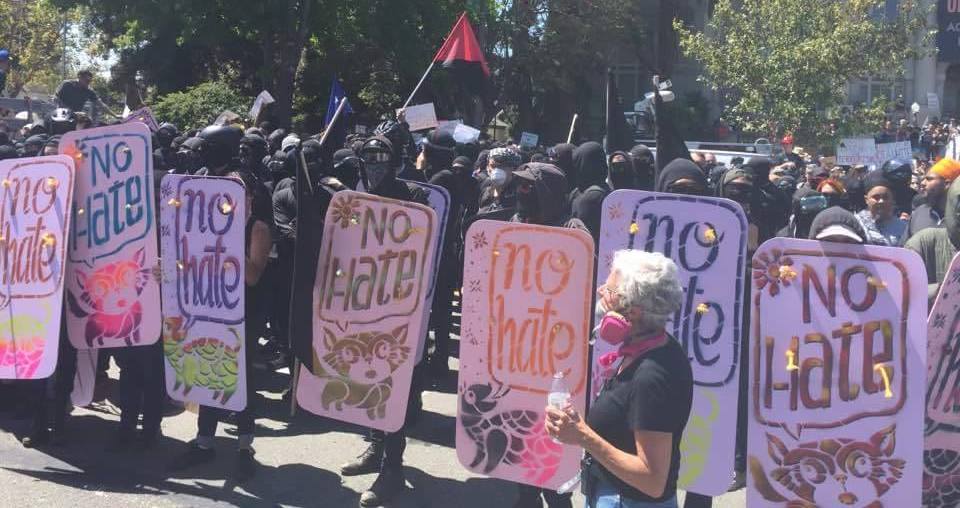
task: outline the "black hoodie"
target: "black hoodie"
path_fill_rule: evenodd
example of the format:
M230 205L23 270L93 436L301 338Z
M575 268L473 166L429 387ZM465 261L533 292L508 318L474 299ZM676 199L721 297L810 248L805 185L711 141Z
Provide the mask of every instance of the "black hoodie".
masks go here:
M587 227L594 239L596 248L598 249L602 214L602 201L611 191L606 182L607 175L606 158L602 146L596 142L586 142L579 146L573 153L573 162L578 176L577 187L571 194L571 206L574 217L580 219Z
M573 153L576 148L575 144L563 143L555 146L552 154L555 159L555 164L565 175L568 185L568 193L576 187L577 183L577 172L573 162Z
M641 144L633 147L630 151L631 159L633 163L637 181L637 189L651 191L655 189L655 158L653 154L647 146Z
M657 182L656 191L661 192L669 192L669 187L677 181L685 179L692 180L700 184L706 194L708 187L706 179L701 169L689 159L677 158L666 165L660 173Z
M538 218L522 217L520 211L514 215L510 222L523 222L551 226L576 228L583 230L587 230L583 222L576 218L572 218L562 198L567 188L567 183L562 171L553 164L543 163L529 163L521 165L514 173L515 181L527 180L533 182L533 188L539 209Z

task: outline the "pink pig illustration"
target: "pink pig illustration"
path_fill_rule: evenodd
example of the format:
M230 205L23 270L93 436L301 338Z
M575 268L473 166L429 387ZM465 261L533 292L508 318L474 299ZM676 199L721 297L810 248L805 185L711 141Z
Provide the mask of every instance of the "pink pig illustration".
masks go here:
M127 346L140 342L140 327L142 316L142 309L139 298L151 274L149 268L144 268L145 253L142 247L134 254L133 259L113 262L100 268L88 276L83 270L77 269L75 273L77 283L83 292L78 297L68 290L67 298L71 312L77 317L87 317L85 337L88 346L92 348L95 342L104 347L104 340L123 340Z

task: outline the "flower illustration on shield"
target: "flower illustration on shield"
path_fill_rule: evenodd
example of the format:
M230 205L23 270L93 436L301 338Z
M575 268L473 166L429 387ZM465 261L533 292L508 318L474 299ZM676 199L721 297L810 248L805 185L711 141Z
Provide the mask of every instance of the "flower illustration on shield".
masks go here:
M481 284L480 280L470 280L469 283L470 289L469 287L470 292L481 292L482 290Z
M608 216L610 220L616 220L622 217L623 213L621 203L617 203L613 205L608 209Z
M360 203L351 197L341 197L334 202L332 212L334 222L339 224L340 227L344 229L358 222Z
M161 188L161 195L164 200L168 199L173 193L173 187L169 181L162 183Z
M472 238L473 244L473 249L476 250L486 247L488 244L485 234L485 232L481 232L474 234Z
M760 253L755 256L752 262L753 278L756 289L761 290L766 289L771 297L777 296L780 291L780 286L789 287L792 281L798 276L793 267L793 261L789 256L784 256L780 249L772 249L772 255L765 252Z

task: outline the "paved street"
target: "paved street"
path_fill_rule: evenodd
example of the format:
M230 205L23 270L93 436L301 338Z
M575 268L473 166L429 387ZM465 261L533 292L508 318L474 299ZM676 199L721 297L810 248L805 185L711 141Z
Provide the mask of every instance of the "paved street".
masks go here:
M165 467L193 436L196 429L196 415L188 411L163 420L163 439L158 447L147 452L108 453L104 448L119 425L115 407L108 402L95 404L93 408L75 410L70 421L70 443L62 447L47 446L41 450L25 450L16 439L29 429L29 420L16 420L8 413L0 413L0 506L5 508L36 507L85 507L251 506L356 507L360 493L372 483L374 475L342 479L337 473L339 466L363 449L363 429L314 416L301 410L292 420L286 417L289 410L277 395L286 377L279 374L266 381L271 392L261 392L256 445L259 468L256 478L241 487L225 481L231 469L232 438L222 425L218 432L218 454L216 462L182 473L168 473ZM454 448L455 370L442 386L424 394L425 415L413 431L406 454L407 493L390 506L401 508L454 506L469 508L511 507L516 488L510 483L469 474L458 462ZM713 504L722 508L743 507L744 496L742 491ZM578 498L575 506L582 506L582 498Z

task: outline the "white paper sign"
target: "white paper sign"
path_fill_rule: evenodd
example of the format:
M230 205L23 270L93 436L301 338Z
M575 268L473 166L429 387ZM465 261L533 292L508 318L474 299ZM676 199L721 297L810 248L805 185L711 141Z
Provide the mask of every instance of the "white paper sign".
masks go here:
M522 132L520 142L520 146L525 147L536 147L539 139L539 135L537 134L526 132Z
M257 96L249 113L249 116L252 121L256 122L261 112L264 107L275 102L275 100L268 91L264 90Z
M877 148L874 139L870 138L843 138L837 148L836 152L838 165L855 165L862 164L866 165L873 164L876 158Z
M478 140L480 133L478 129L462 124L458 124L453 132L453 136L456 142L465 144L470 143L474 143Z
M909 160L912 158L912 148L909 141L900 141L902 142L884 143L877 144L876 164L881 164L886 161L894 159Z
M399 115L401 111L405 111L405 115L404 119L408 123L410 131L417 131L435 128L439 125L436 115L435 108L433 103L427 103L408 107L404 110L398 108L397 113Z

